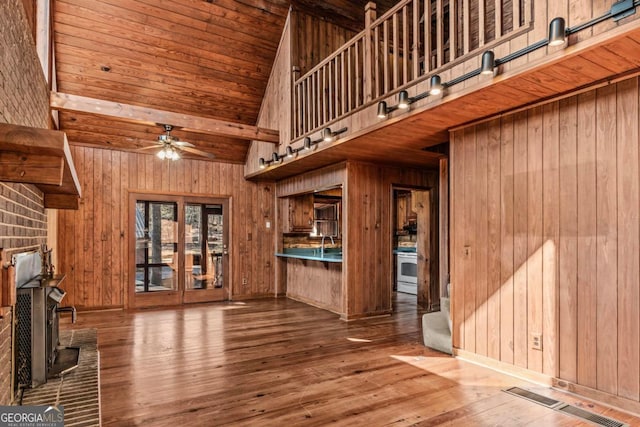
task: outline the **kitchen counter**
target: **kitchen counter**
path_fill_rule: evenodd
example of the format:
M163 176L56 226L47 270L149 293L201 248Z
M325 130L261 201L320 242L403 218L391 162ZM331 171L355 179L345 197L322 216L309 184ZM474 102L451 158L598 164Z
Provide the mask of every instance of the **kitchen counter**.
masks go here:
M408 253L417 253L417 251L415 247L397 247L393 250L393 254Z
M286 258L292 258L315 261L327 262L342 263L342 248L325 248L324 252L324 256L321 256L321 248L286 248L280 253L276 253L274 256Z

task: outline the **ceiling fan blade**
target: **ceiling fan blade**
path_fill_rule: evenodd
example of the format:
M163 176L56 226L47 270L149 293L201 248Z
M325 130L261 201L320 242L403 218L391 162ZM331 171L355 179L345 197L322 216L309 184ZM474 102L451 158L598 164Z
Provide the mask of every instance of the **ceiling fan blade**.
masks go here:
M195 145L191 143L184 141L178 140L174 140L173 143L175 145L182 148L185 147L191 147L191 148L195 147Z
M216 156L211 153L207 152L187 146L183 146L178 148L180 149L190 153L206 157L210 159L214 159L215 157Z
M158 145L154 145L138 148L137 147L136 151L142 151L146 150L162 148L162 145L160 144L156 144Z

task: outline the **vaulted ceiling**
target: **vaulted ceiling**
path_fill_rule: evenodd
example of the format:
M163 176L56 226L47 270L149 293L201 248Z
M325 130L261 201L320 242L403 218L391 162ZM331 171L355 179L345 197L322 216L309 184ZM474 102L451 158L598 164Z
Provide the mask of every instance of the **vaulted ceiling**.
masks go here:
M290 6L303 12L320 16L356 31L363 27L365 0L330 0L322 2L306 0L145 0L55 0L54 7L55 62L58 92L117 103L215 119L246 125L255 125L287 15ZM60 112L60 129L66 132L70 143L133 150L152 144L162 132L162 127L149 122L125 120L69 109ZM217 161L244 163L249 144L247 139L217 136L204 132L188 132L177 128L172 135L193 143L199 148L215 155ZM382 13L394 4L395 0L378 1L378 14Z

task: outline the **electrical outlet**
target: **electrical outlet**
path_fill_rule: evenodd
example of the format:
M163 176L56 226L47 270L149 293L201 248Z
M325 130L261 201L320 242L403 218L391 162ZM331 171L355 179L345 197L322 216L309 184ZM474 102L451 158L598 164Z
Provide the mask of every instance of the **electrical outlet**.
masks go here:
M247 285L248 283L248 279L246 278L242 278L242 285Z
M532 334L531 335L531 348L535 350L542 350L542 334L538 334L534 333Z

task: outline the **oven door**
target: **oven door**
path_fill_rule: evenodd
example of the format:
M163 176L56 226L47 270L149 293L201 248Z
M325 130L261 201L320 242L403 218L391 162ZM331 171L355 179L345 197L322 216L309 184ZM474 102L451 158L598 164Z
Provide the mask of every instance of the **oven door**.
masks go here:
M413 253L401 253L397 255L397 282L403 282L408 283L417 284L417 254Z

